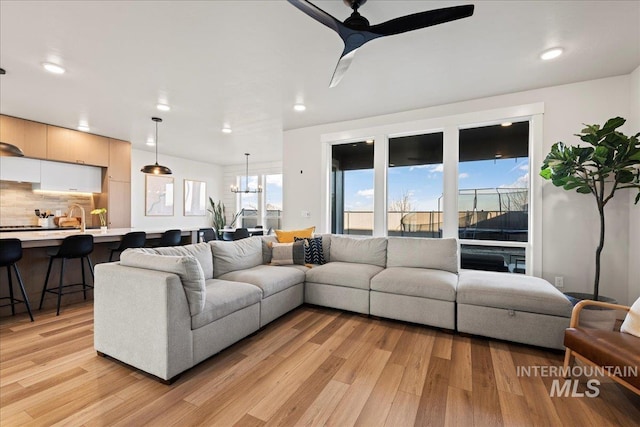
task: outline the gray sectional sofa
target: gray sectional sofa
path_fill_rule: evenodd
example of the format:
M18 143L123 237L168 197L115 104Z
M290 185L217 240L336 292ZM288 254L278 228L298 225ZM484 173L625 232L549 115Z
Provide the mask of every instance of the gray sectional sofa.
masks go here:
M327 264L312 266L297 265L271 266L269 243L275 241L274 236L254 237L233 242L216 241L168 248L130 249L122 254L120 262L96 265L95 271L94 314L94 344L98 353L112 357L167 381L250 334L304 303L319 305L550 348L562 348L564 330L569 324L571 305L564 295L546 281L536 277L459 269L458 242L453 239L380 238L360 238L322 234L322 247Z

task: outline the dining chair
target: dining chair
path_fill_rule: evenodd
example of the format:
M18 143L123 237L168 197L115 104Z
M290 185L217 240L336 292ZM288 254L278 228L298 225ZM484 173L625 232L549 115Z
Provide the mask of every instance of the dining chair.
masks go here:
M233 241L238 240L250 237L250 235L247 228L237 228L233 233Z

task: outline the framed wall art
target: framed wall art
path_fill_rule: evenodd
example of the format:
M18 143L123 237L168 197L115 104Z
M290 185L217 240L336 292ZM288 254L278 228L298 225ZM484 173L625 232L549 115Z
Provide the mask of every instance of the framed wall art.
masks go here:
M206 216L206 182L193 180L185 179L183 192L184 198L183 209L184 207L184 216Z
M145 216L174 216L174 179L171 177L151 175L147 174L145 180Z

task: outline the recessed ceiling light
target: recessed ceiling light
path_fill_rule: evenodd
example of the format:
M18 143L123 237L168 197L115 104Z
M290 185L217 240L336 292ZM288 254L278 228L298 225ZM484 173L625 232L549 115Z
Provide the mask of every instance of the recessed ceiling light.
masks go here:
M157 109L161 111L170 111L171 107L169 105L161 103L158 103L157 105Z
M301 112L306 110L306 106L304 104L299 103L295 104L294 107L293 107L295 111Z
M556 48L548 49L541 54L540 57L543 60L550 60L558 57L563 54L563 49L558 47Z
M372 139L368 139L364 142L366 142L366 144L373 144L374 142L374 140Z
M52 73L57 74L61 74L65 73L66 69L61 66L53 63L47 62L46 62L41 65L45 68L44 69Z
M155 144L155 142L153 138L151 137L150 136L147 140L146 145L149 146L154 146Z
M85 132L89 132L90 130L89 126L87 122L81 121L77 127L78 130L81 131Z
M504 122L500 124L502 125L500 126L504 127L508 127L512 125L512 122Z
M222 133L228 134L232 133L232 129L228 126L225 125L221 130Z

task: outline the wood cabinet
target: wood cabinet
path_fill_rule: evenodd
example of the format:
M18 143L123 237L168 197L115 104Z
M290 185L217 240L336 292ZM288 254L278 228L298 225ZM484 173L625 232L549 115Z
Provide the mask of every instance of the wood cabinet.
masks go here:
M47 152L47 125L40 123L4 115L0 115L0 141L12 144L20 148L24 153L26 157L41 158L46 158Z
M77 163L105 167L109 167L109 138L55 126L47 125L47 159L73 163Z
M107 211L109 228L127 228L131 227L131 183L122 181L110 180L108 182L108 190L109 190Z
M109 158L108 175L109 179L126 182L130 182L131 178L131 146L130 142L113 139L109 139Z

